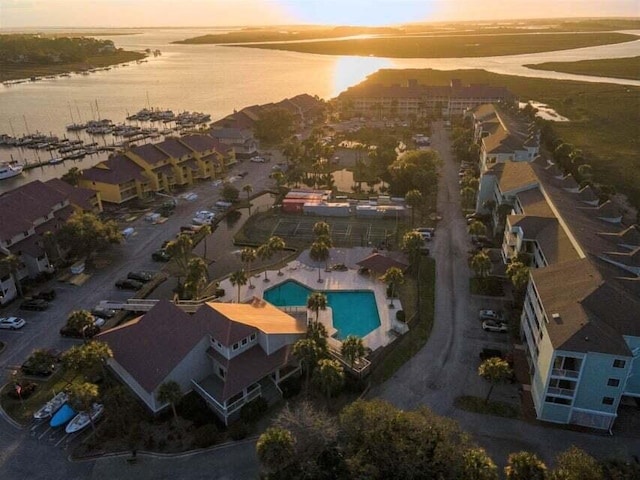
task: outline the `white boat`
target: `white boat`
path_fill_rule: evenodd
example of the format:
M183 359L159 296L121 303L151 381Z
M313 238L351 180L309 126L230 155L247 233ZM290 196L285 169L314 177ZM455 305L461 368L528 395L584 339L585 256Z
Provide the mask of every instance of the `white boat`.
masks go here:
M14 165L7 163L0 163L0 180L11 178L22 174L23 169L23 165Z
M68 395L64 392L59 392L49 401L33 414L34 419L38 420L42 420L46 419L50 417L58 411L69 399Z
M68 424L65 429L66 433L74 433L79 431L87 427L91 422L95 422L102 414L104 411L104 405L98 403L94 403L90 412L81 412L76 415Z
M48 163L53 165L61 163L64 161L64 158L60 157L54 157L56 158L51 158Z

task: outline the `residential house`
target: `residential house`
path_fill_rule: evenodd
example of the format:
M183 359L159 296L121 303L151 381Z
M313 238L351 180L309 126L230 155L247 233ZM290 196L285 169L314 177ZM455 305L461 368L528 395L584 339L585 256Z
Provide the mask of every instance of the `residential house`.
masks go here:
M71 205L76 212L88 212L98 214L103 211L100 192L90 189L78 187L75 187L60 179L55 178L45 182L45 184L57 190L61 193L68 196Z
M300 364L292 355L292 345L306 333L306 310L303 317L298 319L256 297L250 304L205 303L191 316L168 301L161 301L147 313L123 325L102 333L97 338L110 346L114 355L109 364L113 370L145 404L154 414L167 407L157 399L158 387L171 379L179 384L184 395L192 390L200 395L219 418L227 424L237 419L242 406L261 395L269 402L281 397L280 382L300 372Z
M244 159L249 158L257 154L258 143L254 138L252 131L248 129L232 128L213 128L206 133L221 144L229 148L232 148L235 153L235 157L239 159Z
M129 157L122 154L117 154L104 161L100 162L93 167L84 170L79 181L79 187L100 191L102 201L119 204L135 198L145 198L153 189L152 180L144 174L145 170Z

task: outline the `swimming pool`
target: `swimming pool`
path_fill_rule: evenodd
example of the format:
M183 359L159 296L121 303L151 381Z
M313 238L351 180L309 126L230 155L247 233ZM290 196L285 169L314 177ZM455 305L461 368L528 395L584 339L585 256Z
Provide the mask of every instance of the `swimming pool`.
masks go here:
M336 338L342 340L351 334L362 338L380 326L381 324L374 293L367 290L342 290L320 291L327 296L328 304L333 313L333 325L337 331ZM264 299L276 306L306 306L308 295L315 291L294 280L288 280L269 289L264 292Z

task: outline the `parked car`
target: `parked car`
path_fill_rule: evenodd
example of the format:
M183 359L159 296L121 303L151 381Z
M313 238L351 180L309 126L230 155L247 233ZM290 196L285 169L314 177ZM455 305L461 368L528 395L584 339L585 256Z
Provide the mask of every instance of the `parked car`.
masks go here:
M26 323L24 319L17 317L2 317L0 320L0 329L5 329L16 330L22 328Z
M134 272L129 272L127 276L128 279L133 280L140 282L145 283L151 280L152 280L155 275L155 274L151 272L139 271L132 271Z
M432 237L435 233L435 228L429 227L420 227L413 229L417 232L422 233L429 233Z
M141 289L143 285L142 283L135 280L127 279L121 279L115 283L115 285L118 289L129 290L137 290Z
M424 241L431 241L433 237L433 233L428 231L418 231L416 230L422 237Z
M157 261L163 262L167 262L171 260L171 257L164 248L162 248L152 253L152 260Z
M40 299L48 301L50 301L56 298L56 291L53 289L49 289L47 290L43 290L39 292L32 295L31 294L31 298L36 299Z
M39 311L43 311L48 308L49 304L46 300L40 299L31 299L23 301L19 308L23 310Z
M114 317L117 313L117 311L113 309L107 309L98 306L91 310L91 314L95 317L97 317L105 319L109 319Z
M505 333L508 332L508 326L506 323L493 320L484 320L482 323L482 327L485 331L501 333Z
M256 163L265 163L265 159L259 156L255 156L251 158L250 161Z
M503 317L502 312L494 310L484 309L479 311L479 316L480 320L489 320L502 321Z

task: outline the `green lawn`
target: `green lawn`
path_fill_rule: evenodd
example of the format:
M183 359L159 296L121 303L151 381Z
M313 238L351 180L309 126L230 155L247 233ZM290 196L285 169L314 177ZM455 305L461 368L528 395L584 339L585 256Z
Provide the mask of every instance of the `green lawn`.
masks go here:
M633 57L612 59L587 60L572 62L549 62L538 64L530 64L525 66L533 69L546 70L593 76L600 76L625 79L640 80L640 56Z
M316 42L296 42L277 44L262 43L241 46L245 47L283 50L317 54L368 56L400 58L450 58L512 55L571 49L632 41L638 38L633 35L609 32L586 33L553 33L541 35L517 34L492 35L488 34L471 37L467 35L435 36L407 36L320 41Z
M43 76L52 75L101 67L128 62L144 58L145 54L131 51L121 51L108 55L102 55L89 57L85 62L68 63L47 65L0 63L0 81L29 78L33 76Z
M632 204L640 206L640 133L640 87L598 83L532 78L496 74L481 70L438 71L429 69L409 70L381 70L370 76L368 82L389 84L405 82L409 79L416 79L421 83L429 85L447 85L453 77L468 83L485 83L497 86L506 86L523 101L531 99L548 104L571 121L551 123L559 137L581 149L594 168L595 180L600 183L616 185L617 190L627 194Z
M417 279L415 275L406 275L404 284L399 292L400 297L410 329L408 333L385 347L372 374L372 383L382 383L390 377L425 345L430 335L434 320L435 296L435 261L428 257L422 257L420 272L420 311L416 316L417 298Z
M485 402L484 398L472 396L462 396L455 399L454 404L457 408L475 413L485 414L511 418L515 418L519 416L519 410L518 408L506 403L494 401Z

